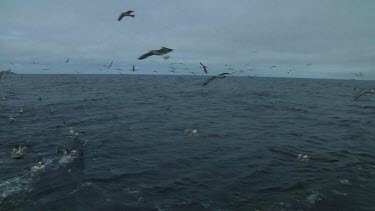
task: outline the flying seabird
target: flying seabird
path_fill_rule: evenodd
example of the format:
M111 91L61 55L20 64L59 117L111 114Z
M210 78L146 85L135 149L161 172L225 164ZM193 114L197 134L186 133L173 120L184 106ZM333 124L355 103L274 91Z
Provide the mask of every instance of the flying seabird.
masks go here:
M201 68L203 68L205 73L208 74L207 70L207 66L203 65L200 61Z
M123 17L127 16L135 18L134 17L136 16L131 14L131 13L135 12L130 10L122 13L121 13L119 17L118 16L118 21L121 21Z
M150 56L157 55L163 55L168 53L174 50L169 48L163 47L158 50L151 50L147 53L144 54L137 59L141 60L144 59Z
M107 69L108 69L112 66L113 62L112 60L110 64L109 65L108 67L107 65Z
M202 85L203 86L207 85L207 84L216 79L221 79L226 77L226 75L230 75L230 73L221 73L221 74L214 76L205 81Z
M66 58L68 59L64 62L68 63L69 62L69 58Z
M352 73L356 76L359 77L363 77L363 76L362 72L358 72L360 73Z
M355 99L353 101L357 100L358 98L366 94L375 94L375 89L369 89L368 91L361 93L355 97Z

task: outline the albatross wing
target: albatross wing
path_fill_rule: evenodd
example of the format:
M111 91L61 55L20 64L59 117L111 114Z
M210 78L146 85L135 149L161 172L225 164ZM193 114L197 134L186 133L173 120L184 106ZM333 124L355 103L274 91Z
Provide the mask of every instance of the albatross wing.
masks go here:
M362 93L355 97L355 99L353 101L357 100L358 98L366 94L370 93L371 92L367 91L363 93Z
M137 59L140 60L141 60L153 55L154 55L153 51L149 51L149 52L144 54Z

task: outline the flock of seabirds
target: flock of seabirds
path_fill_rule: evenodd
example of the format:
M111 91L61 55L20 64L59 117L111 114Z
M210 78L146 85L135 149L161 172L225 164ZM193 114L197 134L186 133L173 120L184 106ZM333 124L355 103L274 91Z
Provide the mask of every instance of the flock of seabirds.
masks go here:
M303 154L300 154L271 147L268 147L270 151L286 156L294 158L301 161L307 161L330 162L338 162L339 160L311 156ZM152 56L162 56L166 59L170 58L167 54L173 51L173 49L165 47L161 47L160 49L156 50L151 50L141 56L137 59L142 60ZM83 149L70 149L58 147L56 152L64 157L75 157L83 155ZM15 145L11 152L11 157L14 159L21 159L25 158L25 150L29 145L20 144L20 145ZM205 86L217 79L222 79L231 74L232 73L225 72L211 77L202 83L202 86ZM70 128L64 119L64 126L68 129L71 136L75 141L79 141L79 136L80 134L71 127ZM199 136L199 129L187 129L184 133L185 136ZM136 16L132 13L135 12L130 10L125 12L121 13L117 20L120 21L125 17L134 17ZM375 94L375 89L369 89L366 91L362 91L353 99L356 100L363 96L367 94ZM15 73L9 69L8 70L0 71L0 80L5 78L7 75ZM43 169L44 167L42 160L38 160L32 168L37 169ZM205 74L208 74L208 67L201 62L200 63L200 68L202 68ZM9 115L9 120L11 123L16 121L15 117ZM108 69L112 67L113 61L108 65L103 65ZM22 106L19 110L19 113L24 113ZM9 91L8 96L12 96L15 94ZM375 162L367 162L367 164L375 165ZM7 100L9 97L2 97L1 100ZM136 71L134 64L132 67L132 71ZM355 75L358 76L363 76L361 72ZM228 70L233 70L226 64ZM69 58L64 62L68 63L70 59ZM52 113L55 111L51 108L50 112ZM39 64L39 62L33 62L33 64ZM171 73L175 69L171 67ZM277 67L274 64L271 68ZM39 98L38 100L40 101L43 99ZM253 53L257 53L254 50ZM306 65L310 66L311 64Z

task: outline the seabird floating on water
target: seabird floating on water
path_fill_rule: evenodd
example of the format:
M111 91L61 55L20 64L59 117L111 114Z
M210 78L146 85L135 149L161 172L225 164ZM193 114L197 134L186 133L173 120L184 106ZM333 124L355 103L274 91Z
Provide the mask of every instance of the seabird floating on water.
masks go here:
M267 147L272 151L281 154L291 157L298 159L296 160L305 161L312 161L329 162L337 162L339 161L335 159L331 159L316 157L312 157L307 155L301 154L297 154L290 152L277 149L272 147Z
M125 12L124 12L119 15L118 20L119 21L121 21L123 17L127 16L135 18L134 17L136 16L131 13L135 12L130 10Z
M199 134L199 129L195 129L197 128L193 129L187 129L184 131L184 135L187 136L198 136Z
M27 147L25 147L21 145L17 145L13 148L12 155L11 154L12 158L17 159L22 159L24 156L23 150Z
M9 121L12 122L16 121L16 118L10 115L9 117Z
M174 50L169 48L163 47L158 50L151 50L147 53L144 54L137 59L141 60L144 59L150 56L157 55L163 55L173 51Z
M230 75L230 73L221 73L221 74L214 76L205 81L202 85L203 86L207 85L207 84L216 79L222 79L226 77L226 75Z
M358 99L360 97L366 94L375 94L375 89L369 89L368 91L361 93L355 97L354 101Z
M201 68L203 68L205 73L208 74L207 67L208 66L203 65L200 61Z

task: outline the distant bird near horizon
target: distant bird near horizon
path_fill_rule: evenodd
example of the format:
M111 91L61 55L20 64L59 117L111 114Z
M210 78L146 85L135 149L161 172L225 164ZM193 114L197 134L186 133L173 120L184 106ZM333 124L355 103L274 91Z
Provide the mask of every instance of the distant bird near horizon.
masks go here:
M66 58L68 59L64 62L67 63L68 63L70 58Z
M112 66L113 62L112 60L110 64L109 65L108 67L107 65L107 69L108 69Z
M134 19L135 15L131 14L135 11L130 10L125 12L124 12L120 14L117 20L120 21L123 19L121 18L128 16L129 17L133 17Z
M135 66L136 65L132 65L132 71L135 72L136 71Z
M171 66L168 68L172 68L170 69L175 70L175 68Z
M148 57L155 55L163 55L173 51L174 50L169 48L163 47L158 50L151 50L147 53L144 54L138 58L138 60L142 60Z
M208 66L203 65L200 61L201 69L202 67L204 71L207 75L208 74L207 67Z
M219 74L210 78L203 83L202 86L204 86L208 84L214 80L217 79L222 79L226 77L226 75L230 75L230 73L223 73Z
M363 77L363 73L361 72L357 73L352 73L356 76L359 77Z
M359 98L364 95L369 94L375 94L375 89L369 89L368 91L361 93L356 96L353 101L357 100Z

